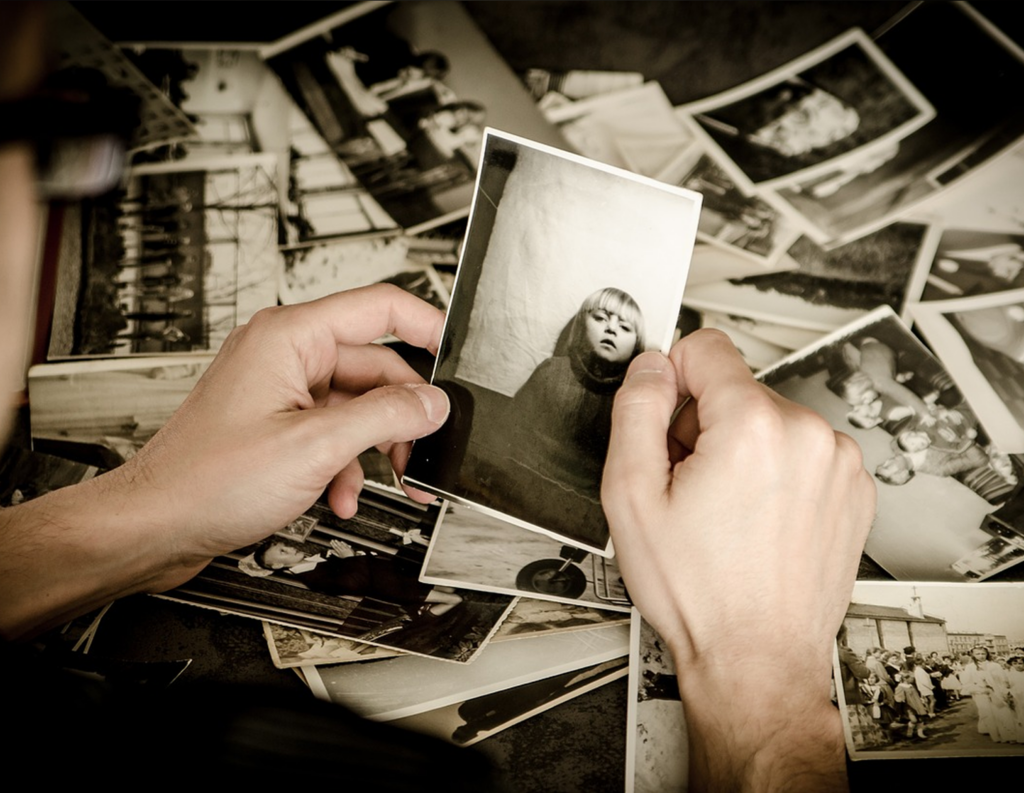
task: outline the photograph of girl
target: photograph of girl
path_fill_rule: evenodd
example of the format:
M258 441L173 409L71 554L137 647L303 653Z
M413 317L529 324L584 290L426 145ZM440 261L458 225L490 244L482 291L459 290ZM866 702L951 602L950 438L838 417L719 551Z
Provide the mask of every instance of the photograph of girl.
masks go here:
M409 484L605 557L612 554L608 529L600 504L601 477L609 439L613 398L631 360L646 349L668 350L673 338L696 232L700 195L489 129L466 241L432 380L449 394L452 413L438 432L416 442L404 478Z

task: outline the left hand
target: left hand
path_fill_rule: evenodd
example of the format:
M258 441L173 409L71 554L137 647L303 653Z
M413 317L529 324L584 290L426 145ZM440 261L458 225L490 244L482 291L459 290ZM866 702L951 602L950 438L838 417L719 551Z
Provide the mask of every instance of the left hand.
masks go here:
M158 516L176 553L186 555L185 564L198 570L208 559L259 540L281 528L311 506L328 487L329 504L343 518L355 513L363 478L356 456L373 445L388 453L397 472L403 472L413 440L436 430L448 416L448 401L442 390L429 386L392 349L369 343L388 333L436 353L444 314L426 303L392 286L377 285L334 295L306 304L265 309L231 333L217 358L172 419L134 458L113 473L130 482L129 500L137 508ZM410 489L409 495L425 503L434 497Z

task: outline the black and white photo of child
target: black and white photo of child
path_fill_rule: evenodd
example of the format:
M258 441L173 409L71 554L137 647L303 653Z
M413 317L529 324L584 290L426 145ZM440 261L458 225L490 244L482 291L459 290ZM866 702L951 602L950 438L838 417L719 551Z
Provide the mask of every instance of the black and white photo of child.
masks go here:
M610 555L608 528L599 501L600 479L608 440L612 399L631 359L645 349L667 349L674 335L681 294L695 238L699 200L696 194L489 130L473 212L433 380L447 391L453 408L448 422L438 433L415 443L405 481L604 556Z

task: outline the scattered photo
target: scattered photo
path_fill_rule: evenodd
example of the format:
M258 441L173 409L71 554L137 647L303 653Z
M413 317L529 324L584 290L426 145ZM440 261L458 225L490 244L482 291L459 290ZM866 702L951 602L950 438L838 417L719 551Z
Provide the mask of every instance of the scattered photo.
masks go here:
M51 449L59 445L90 444L104 450L104 468L113 468L130 458L163 426L188 395L214 358L211 354L195 356L179 356L156 358L128 358L62 362L33 366L29 371L30 431L35 443L46 441Z
M945 300L985 295L1024 288L1024 235L948 227L943 233L933 260L927 270L922 268L916 277L920 301Z
M405 654L395 650L264 622L264 632L274 665L278 668L327 665L392 657ZM549 633L592 629L616 625L629 619L623 613L555 603L529 598L519 598L492 637L491 642L537 636Z
M1024 756L1024 721L1021 717L1024 689L1024 584L989 584L983 585L871 582L856 582L852 600L838 638L835 665L836 690L843 719L848 750L852 760L891 758L1011 756Z
M627 728L626 771L625 790L629 793L661 793L668 790L686 791L688 787L687 731L675 667L668 648L651 626L634 609L632 613Z
M879 305L887 305L908 318L906 298L913 274L933 258L940 234L939 229L929 223L901 221L840 247L826 250L804 236L789 248L787 256L796 266L788 271L687 288L684 304L697 309L742 314L755 319L823 331L833 330L854 321Z
M878 37L877 45L935 108L937 116L920 129L866 157L835 164L829 171L762 194L766 201L778 197L820 230L818 242L850 240L885 225L1009 149L1024 133L1024 109L1017 100L1019 86L1024 77L1024 55L973 8L963 3L922 3ZM940 180L929 176L939 164L946 164Z
M600 478L606 452L613 396L632 357L646 349L668 350L674 332L699 214L699 195L489 129L476 198L432 382L446 390L452 405L451 417L439 431L415 443L405 478L408 483L455 501L475 506L513 523L608 557L612 553L607 525L599 501Z
M698 229L698 240L736 251L759 266L750 268L748 273L722 273L718 280L761 274L776 269L786 269L786 265L778 263L785 252L800 236L800 229L778 210L758 196L742 192L723 167L716 162L712 154L694 142L680 152L655 177L662 181L684 187L704 195ZM697 262L693 266L696 275Z
M680 150L695 146L694 136L674 114L673 108L659 83L651 81L639 86L546 108L545 117L558 128L577 153L592 159L655 179Z
M804 56L753 81L713 97L684 106L685 115L703 140L728 159L722 161L743 189L774 186L827 173L844 161L874 157L935 117L933 106L861 30L853 29Z
M98 468L49 455L18 448L11 445L0 451L0 508L15 506L65 486L89 480L101 472Z
M628 675L629 661L624 657L546 678L541 680L401 719L393 722L398 726L441 738L459 746L469 746L530 718L595 689Z
M630 604L615 561L590 554L585 550L563 544L558 540L508 523L483 512L463 505L446 502L433 533L420 578L425 582L548 600L555 603L588 605L627 612Z
M462 6L453 2L359 3L264 48L260 53L328 145L398 225L412 233L468 213L484 125L500 127L551 145L564 145L563 139L543 118L520 81L495 52Z
M514 598L486 593L463 591L420 583L417 579L437 508L424 508L406 498L390 497L377 490L367 490L360 495L359 513L349 521L338 518L325 503L318 502L306 513L317 521L305 542L275 535L262 542L214 560L202 573L182 586L160 597L407 652L465 664L475 657L507 614Z
M963 570L959 560L975 553L993 539L992 516L1019 499L1024 475L1024 458L1006 453L1003 437L982 426L973 399L969 404L948 372L889 308L883 306L859 321L823 338L817 346L802 350L758 376L761 381L789 399L816 410L837 429L853 437L861 447L866 468L875 475L878 495L877 517L864 549L867 556L899 580L960 582L984 579L1020 561L1020 555L1004 553L979 572Z
M1024 288L990 295L956 300L923 302L913 305L913 316L917 327L961 386L977 411L977 415L992 437L997 438L1005 450L1024 454Z
M363 716L378 721L390 721L437 709L525 684L625 657L629 651L629 629L625 624L608 628L543 635L520 640L489 643L472 663L464 665L438 664L434 659L412 656L384 659L373 663L304 668L307 682L316 697L342 704Z
M262 308L276 304L281 258L277 248L277 219L276 158L272 155L229 156L220 160L184 161L143 165L132 170L126 188L81 203L81 209L65 212L57 280L57 294L48 356L50 360L78 357L98 357L217 351L230 331Z

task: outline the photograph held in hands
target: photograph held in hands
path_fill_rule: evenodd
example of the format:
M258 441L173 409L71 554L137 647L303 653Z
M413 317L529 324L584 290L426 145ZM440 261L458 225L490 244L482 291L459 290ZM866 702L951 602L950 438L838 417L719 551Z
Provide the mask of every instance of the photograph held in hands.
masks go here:
M607 557L613 553L599 497L613 398L632 358L646 349L669 351L696 234L701 196L495 130L488 130L467 236L432 382L446 391L452 404L450 419L436 434L415 443L404 482Z

